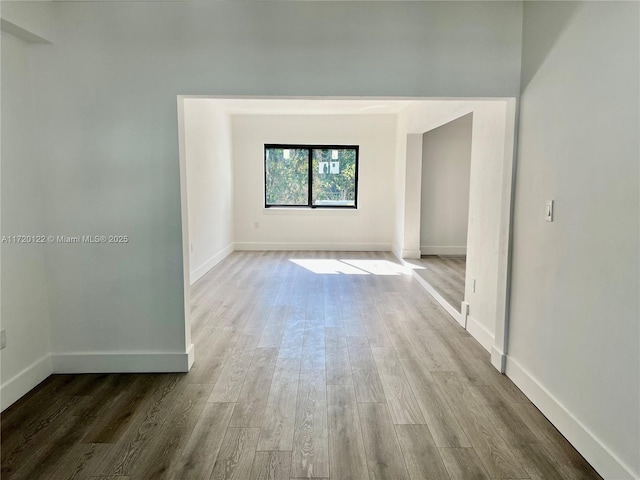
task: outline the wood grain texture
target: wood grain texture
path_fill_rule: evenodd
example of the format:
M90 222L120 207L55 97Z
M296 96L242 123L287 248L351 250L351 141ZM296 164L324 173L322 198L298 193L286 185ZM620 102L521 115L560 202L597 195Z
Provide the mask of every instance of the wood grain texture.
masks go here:
M272 377L270 390L266 406L258 443L258 450L292 450L295 417L293 413L296 409L300 364L300 359L280 359Z
M499 434L497 429L486 416L481 409L473 408L473 400L466 387L454 372L433 372L435 377L446 399L470 441L470 442L491 478L500 479L527 478L528 476L526 472L516 459L509 447Z
M131 476L123 476L117 475L119 476L98 476L90 477L90 480L131 480Z
M349 355L346 338L346 329L342 328L325 328L326 356L326 380L327 384L341 385L348 385L353 384Z
M289 480L290 476L289 474L291 459L291 452L285 451L274 451L268 452L262 451L258 451L255 456L250 477L251 480Z
M408 474L389 413L386 404L378 403L364 403L359 405L360 420L370 479L389 480L400 480L409 479Z
M325 337L324 326L321 319L306 319L307 325L304 331L303 343L301 355L302 360L301 367L302 370L324 370L326 365L325 344Z
M66 453L69 446L81 443L84 433L94 425L96 418L78 416L76 407L81 404L80 397L70 397L65 405L58 405L45 414L46 426L32 436L24 437L25 444L11 452L17 456L12 459L18 461L21 455L25 455L27 460L13 464L14 469L3 467L2 478L27 479L44 477L55 465L58 460Z
M366 458L354 387L346 385L327 385L330 463L330 473L332 479L341 480L365 480L369 478Z
M1 413L0 429L3 449L13 444L11 439L18 437L17 442L20 442L19 438L28 426L33 424L39 417L45 407L49 407L54 399L61 396L71 396L66 393L74 390L73 382L77 382L77 376L71 375L51 375L23 397Z
M45 480L69 480L86 478L94 474L99 462L108 452L114 448L114 445L104 444L77 444L58 460L51 469L42 476Z
M406 464L409 475L412 480L448 480L449 476L440 455L438 450L426 425L396 425L395 429L398 439Z
M358 343L349 343L348 348L351 368L353 381L358 402L385 402L386 400L378 372L367 339L364 344Z
M461 303L464 299L466 262L466 257L462 256L448 256L428 255L422 257L414 262L424 268L415 270L419 276L425 280L452 306L460 312Z
M424 424L425 421L407 380L399 360L393 348L377 348L372 348L373 354L382 384L385 396L389 409L394 424Z
M289 312L289 317L284 329L278 355L279 358L301 358L304 336L305 321L304 316L300 319L298 310L292 309Z
M171 477L197 480L209 478L215 461L218 455L233 409L233 403L208 403L204 407L191 435L185 445L178 460L171 465Z
M72 480L227 479L251 480L264 478L285 479L463 479L512 478L588 480L601 478L515 386L491 366L488 353L438 305L410 275L386 275L399 270L396 260L388 253L344 252L234 252L191 288L192 336L196 351L196 363L189 373L54 375L2 413L0 455L2 480ZM291 260L310 260L321 269L323 260L341 264L361 274L320 274Z
M225 437L213 469L212 480L244 480L250 477L252 467L256 451L256 447L260 430L256 428L228 428Z
M482 412L489 422L493 424L507 444L512 447L524 447L533 443L538 443L537 439L525 424L515 412L509 403L503 401L503 398L493 386L489 385L485 386L469 386L467 387L479 405L475 406Z
M293 445L293 449L291 461L291 475L299 477L329 477L329 468L326 379L324 371L307 370L301 372L297 399Z
M450 408L431 374L421 362L415 358L399 359L402 365L427 424L433 436L435 443L438 447L470 447L471 445L467 437Z
M183 391L180 387L186 384L184 375L174 374L159 378L156 390L144 407L140 408L126 433L107 455L104 455L100 464L95 473L104 476L128 475L146 450L151 444L159 433L163 424L174 407L175 402Z
M93 427L92 417L85 417L84 421L77 420L73 414L77 412L77 406L83 402L77 397L69 397L62 396L53 399L48 408L43 408L41 412L34 411L34 419L30 421L21 429L17 429L15 434L11 435L8 440L2 439L3 445L0 452L2 456L2 468L0 474L1 478L12 478L12 476L27 475L31 469L36 468L32 459L37 458L39 462L46 461L52 462L57 454L60 454L60 443L69 429L82 424L83 428L77 429L73 434L80 437L77 441L81 440L81 436L86 433L86 429Z
M146 376L138 376L135 381L128 390L124 391L118 400L111 407L109 413L86 434L83 440L88 443L115 443L119 440L144 400L150 393L154 386L153 378Z
M452 480L491 480L473 448L440 448L440 454Z
M544 448L539 444L534 443L512 448L514 453L519 462L523 465L529 476L533 480L561 480L567 477L562 467L554 462L548 455ZM590 478L588 475L586 478Z
M593 469L585 460L548 420L539 412L535 406L529 403L513 403L512 407L534 435L538 438L540 444L544 449L548 458L552 460L555 466L558 467L565 477L569 479L598 478L597 474Z
M236 349L230 356L224 366L216 382L213 390L209 399L210 402L220 402L224 403L237 401L245 378L252 361L255 354L255 349Z
M177 465L184 447L188 442L204 408L206 400L210 394L213 385L190 384L185 386L164 423L161 430L153 440L132 470L130 476L137 478L143 477L160 479L173 478L173 467Z
M272 380L278 353L278 349L257 349L245 379L235 406L230 425L234 427L261 427L265 409Z

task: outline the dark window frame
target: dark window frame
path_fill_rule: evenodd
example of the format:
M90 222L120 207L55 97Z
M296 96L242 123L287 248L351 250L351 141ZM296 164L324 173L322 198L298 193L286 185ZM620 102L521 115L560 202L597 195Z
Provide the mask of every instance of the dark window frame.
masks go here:
M359 167L359 145L317 145L295 144L264 144L263 163L264 176L263 180L264 192L264 208L290 208L294 209L298 208L325 209L358 209L358 189ZM354 205L313 205L313 176L315 172L313 170L313 150L355 150L355 173L354 180L355 184ZM268 149L308 150L308 203L304 205L267 204L267 170L266 166Z

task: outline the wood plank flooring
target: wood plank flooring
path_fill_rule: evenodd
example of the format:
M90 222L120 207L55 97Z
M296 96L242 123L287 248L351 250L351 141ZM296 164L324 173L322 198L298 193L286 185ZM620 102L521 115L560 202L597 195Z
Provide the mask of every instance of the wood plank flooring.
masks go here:
M597 479L601 478L511 382L490 366L488 353L444 312L431 296L386 253L308 252L235 252L191 288L192 331L197 361L189 374L131 374L53 375L1 415L1 475L3 480L187 479L288 480L307 478L342 480Z
M465 289L466 257L462 256L445 256L429 255L411 261L424 268L415 270L417 274L426 281L454 308L460 312L461 303L464 299Z

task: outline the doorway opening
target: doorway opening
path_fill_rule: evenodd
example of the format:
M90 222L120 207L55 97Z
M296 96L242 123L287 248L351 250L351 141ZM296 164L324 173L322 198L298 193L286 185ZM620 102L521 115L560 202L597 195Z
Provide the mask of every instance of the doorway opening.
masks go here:
M415 271L434 291L432 295L437 296L440 303L445 302L460 315L465 297L465 283L469 210L469 190L471 162L473 113L469 113L423 134L422 155L420 237L420 247L421 257L418 262L423 268Z
M507 337L507 307L515 122L515 98L461 99L393 98L306 98L178 96L185 308L185 342L191 346L190 286L231 253L238 250L389 251L413 270L415 276L430 286L420 275L440 271L450 284L450 300L441 302L444 308L490 352L493 365L503 372ZM267 208L264 203L264 149L267 144L359 145L360 153L357 209ZM464 231L446 244L422 234L422 200L435 188L423 187L423 177L430 178L424 158L431 158L432 136L456 121L471 124L469 177L454 174L447 189L454 195L444 208L450 217L453 203L469 206L465 244ZM444 296L434 289L429 292L438 300ZM428 268L418 265L426 260Z

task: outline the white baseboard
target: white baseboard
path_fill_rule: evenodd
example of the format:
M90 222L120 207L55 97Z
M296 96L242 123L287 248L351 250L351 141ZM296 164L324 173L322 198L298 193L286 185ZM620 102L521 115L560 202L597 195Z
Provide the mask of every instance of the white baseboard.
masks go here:
M149 373L188 372L195 360L194 346L192 343L186 353L147 353L125 354L112 353L100 354L83 353L75 354L48 354L42 357L0 386L0 406L2 412L48 377L53 373Z
M421 246L420 248L422 255L443 255L462 256L466 256L467 250L467 246Z
M512 357L507 355L506 368L506 374L515 384L567 439L576 449L593 467L603 478L620 480L640 478L640 472L633 472L632 468L624 463L583 424L529 372Z
M190 274L190 284L192 285L207 273L215 266L223 260L230 254L234 251L234 244L232 243L216 254L200 266L194 269Z
M414 277L455 320L473 336L487 351L491 352L494 342L494 335L485 327L475 319L467 314L468 308L464 305L467 302L462 302L461 311L458 311L444 299L434 287L414 270L411 271ZM465 314L462 313L464 310Z
M421 250L413 250L403 249L401 253L402 258L413 259L419 259L421 256Z
M489 353L494 344L494 335L483 325L479 321L475 319L471 316L467 316L467 325L466 329Z
M190 345L187 351L187 367L188 365L187 371L189 371L192 367L195 361L195 349L194 344L190 344Z
M324 242L320 243L278 242L235 242L235 250L244 251L285 251L289 250L294 251L385 251L391 251L391 245L380 243L339 243Z
M391 251L396 258L400 261L402 262L402 249L400 246L396 245L392 245Z
M501 373L505 373L507 355L505 354L494 345L491 348L491 364Z
M155 373L188 372L194 360L193 344L187 352L161 353L79 353L52 354L53 373L68 373L72 374L87 373Z
M444 299L432 285L423 278L414 270L412 270L412 275L419 283L451 316L465 329L464 317L457 310Z
M37 360L20 372L2 384L0 388L0 399L1 411L3 411L27 393L52 374L52 361L50 355L47 354Z

